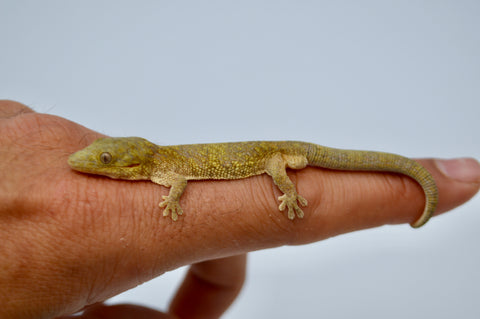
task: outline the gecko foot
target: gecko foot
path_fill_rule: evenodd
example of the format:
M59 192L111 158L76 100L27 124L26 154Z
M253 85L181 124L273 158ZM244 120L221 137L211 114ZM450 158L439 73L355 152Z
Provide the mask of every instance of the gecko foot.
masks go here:
M281 196L277 199L282 202L279 206L279 210L284 211L286 207L288 210L288 218L292 220L295 218L295 213L298 218L302 218L304 217L304 213L300 207L298 206L297 201L299 202L301 206L307 206L307 200L298 194L290 195L285 194Z
M174 222L178 219L178 215L182 215L183 211L179 204L178 200L171 199L169 196L162 196L163 200L159 205L161 208L165 207L164 211L163 212L163 216L169 216L171 213L171 218Z

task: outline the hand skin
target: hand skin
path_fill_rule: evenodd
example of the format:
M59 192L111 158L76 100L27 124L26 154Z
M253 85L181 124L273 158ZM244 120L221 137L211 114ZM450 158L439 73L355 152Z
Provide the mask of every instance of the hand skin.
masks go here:
M410 223L421 215L424 204L424 196L420 187L412 180L401 175L361 172L343 172L312 168L288 172L300 192L309 202L304 219L289 220L279 211L277 197L281 195L267 175L232 181L204 181L190 182L181 200L185 213L177 223L163 217L158 202L169 190L149 182L131 182L86 175L72 171L67 164L67 157L102 135L77 124L56 116L35 113L22 104L10 101L0 101L0 283L0 318L50 318L63 317L85 308L82 318L218 318L234 300L243 285L247 252L277 246L306 244L347 232L389 224ZM442 162L429 159L419 160L432 174L438 184L440 199L437 213L442 213L465 202L477 192L480 186L480 168L474 159ZM132 305L104 306L101 302L117 294L178 267L194 263L166 313Z

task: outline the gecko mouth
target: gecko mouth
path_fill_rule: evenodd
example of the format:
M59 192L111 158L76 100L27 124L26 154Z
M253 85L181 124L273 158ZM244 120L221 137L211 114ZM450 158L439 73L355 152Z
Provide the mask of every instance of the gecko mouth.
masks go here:
M127 168L134 168L140 166L140 164L138 163L133 163L124 167Z

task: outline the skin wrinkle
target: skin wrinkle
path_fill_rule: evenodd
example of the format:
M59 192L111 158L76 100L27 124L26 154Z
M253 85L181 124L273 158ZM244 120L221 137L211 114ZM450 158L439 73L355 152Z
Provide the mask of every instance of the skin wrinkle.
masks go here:
M197 223L197 217L187 216L183 220L183 233L175 232L179 238L175 241L180 244L194 262L199 262L205 259L198 254L201 249L208 254L211 258L219 258L241 253L245 252L246 249L238 246L238 238L243 229L242 224L244 213L231 216L223 222L224 218L219 218L218 214L205 211L202 205L196 215L204 217ZM194 248L187 244L185 248L183 245L192 241L202 243L200 250L199 247ZM168 223L173 227L181 223L169 221ZM232 242L234 246L241 248L239 250L231 250ZM222 188L216 184L215 187ZM186 207L188 209L188 201Z
M26 237L21 233L27 231L20 228L16 232L15 236L16 241L13 252L8 256L18 256L14 259L10 258L9 263L16 260L23 264L11 265L16 274L11 273L6 277L1 276L0 278L11 278L17 285L17 289L23 289L25 301L29 299L46 288L44 278L40 276L33 278L37 284L33 286L29 285L31 280L30 275L32 272L42 274L50 272L57 273L61 279L62 269L62 263L56 262L62 260L66 257L63 253L57 258L60 252L56 250L45 249L57 240L51 236L41 228L34 234L27 234L34 237L29 242L17 241L16 239ZM41 295L45 300L57 298L66 298L53 293L47 296ZM49 278L49 285L55 284L55 278Z
M349 200L354 203L344 210L345 219L344 224L354 224L356 218L358 222L359 217L357 212L362 210L365 202L370 202L372 199L369 194L371 189L378 185L375 180L376 173L372 174L361 172L349 172L347 176L346 175L347 181L343 187L335 189L334 197L339 199L342 202ZM361 176L367 181L365 188L355 188L352 190L349 186L356 181L356 179ZM370 220L370 217L378 210L376 208L367 215L361 220L364 222ZM377 204L377 208L383 205ZM384 178L384 180L389 180L388 178ZM331 209L335 211L335 208Z
M15 185L11 183L6 184L6 181L9 181L8 170L0 170L0 178L3 182L4 183L0 183L0 196L8 196L13 193L14 193ZM9 163L16 163L18 160L19 155L13 152L11 152L7 149L8 150L0 150L0 157L4 162ZM5 200L1 200L0 203L6 203L10 201Z
M389 187L389 193L392 193L392 197L392 201L399 198L393 195L394 193L398 192L397 196L400 195L400 199L403 201L408 201L409 198L420 198L425 197L420 186L413 180L405 177L398 174L390 174L391 177L387 179L388 176L385 176L387 184ZM419 217L422 212L422 204L425 200L424 198L423 201L419 201L411 204L415 207L416 205Z
M43 117L35 113L26 113L14 118L12 122L8 122L11 127L4 130L11 143L23 149L36 149L39 144L32 144L32 140L38 143L47 140L51 137L52 138L57 139L55 132L52 131L57 129L51 126L51 116ZM55 144L50 144L53 149ZM18 132L22 132L24 134L18 134ZM46 135L47 131L49 135Z
M223 220L229 220L230 218L239 219L244 212L240 201L236 199L236 195L243 192L244 187L239 184L241 190L233 196L227 199L222 192L224 188L222 184L227 182L212 182L206 181L197 183L195 182L191 183L190 194L201 194L201 198L200 203L202 203L194 214L185 215L185 226L182 230L184 234L179 234L187 240L193 236L196 238L196 229L202 229L202 231L211 234L218 234L217 237L222 238L222 242L228 242L230 234L235 234L238 230L235 223L223 222ZM185 208L194 207L198 201L197 196L191 197L186 197ZM220 190L207 193L202 192L205 183L219 189ZM231 201L234 205L229 205L221 206ZM190 225L195 225L194 229L190 229ZM216 206L218 207L216 210L212 209ZM203 216L200 220L197 216ZM201 237L196 239L202 240ZM238 205L234 204L238 201Z
M33 112L32 109L20 103L10 100L0 100L1 104L2 102L2 106L0 109L1 118L6 119L15 118L13 117L18 117L23 113L29 113Z
M252 182L246 186L238 180L228 181L207 181L207 183L212 183L221 190L225 188L221 184L226 183L230 184L234 182L240 189L235 192L228 199L228 203L233 202L238 202L238 210L235 219L241 220L243 215L247 214L253 216L258 216L258 220L262 220L269 215L265 213L272 210L272 207L277 210L278 204L275 198L267 192L264 193L268 196L261 196L257 191L255 195L255 190L261 189L266 190L271 190L272 183L271 178L265 175L247 178ZM231 234L235 234L242 230L248 237L257 242L265 240L265 232L259 231L259 227L265 223L260 223L254 227L250 224L240 225L237 223L228 223L220 227L216 226L216 228L221 229L223 234L219 235L225 242ZM273 213L269 218L276 221L281 220L280 224L286 229L281 230L275 237L282 238L291 232L292 227L290 222L286 220L282 213L278 211ZM258 210L250 211L248 206L241 202L242 197L252 198L252 200L258 199L256 203L260 202L263 207L265 207L265 211ZM215 225L224 218L216 217ZM194 182L196 187L202 187L203 181L198 184ZM225 207L229 209L228 214L231 214L231 204ZM200 211L195 215L203 215ZM215 192L215 196L218 196L219 192ZM193 188L191 192L197 192ZM214 232L219 230L211 229ZM223 205L223 201L219 202Z
M409 198L420 198L423 196L423 192L417 183L410 178L397 174L392 173L379 176L377 176L384 180L379 180L376 176L372 176L372 188L384 187L384 192L391 195L391 198L386 200L381 204L377 204L377 210L381 211L391 203L399 199L409 202L413 210L415 206L418 213L417 216L420 216L422 212L424 200L412 202ZM368 189L365 189L358 199L359 203L364 198L368 196ZM371 212L372 219L374 220L375 212ZM392 224L396 224L403 221L403 220L396 222L392 220ZM373 197L371 200L374 201Z
M187 242L191 239L198 241L210 240L212 239L198 238L197 232L208 234L208 238L222 238L222 243L225 243L225 247L232 243L237 244L235 237L243 227L241 224L243 218L247 213L244 206L240 200L241 196L245 196L250 188L237 181L214 181L216 182L208 181L197 182L193 181L182 205L191 212L190 207L199 207L196 211L185 216L183 224L182 233L177 234ZM225 188L225 184L235 187L239 190L234 192L231 197L226 198L222 192ZM223 257L220 247L211 252L219 257ZM213 187L212 191L207 193L203 191L206 185ZM201 194L201 200L200 202L194 194ZM168 224L176 225L180 223L170 222ZM225 205L231 201L233 205ZM217 209L213 211L212 210L216 205ZM214 243L213 246L219 246ZM205 200L206 204L202 204ZM207 243L206 247L210 246Z
M112 229L107 225L126 225L125 233L129 234L132 223L126 223L118 222L112 223L111 217L116 218L123 218L123 214L118 215L118 214L106 212L109 206L105 204L105 199L109 197L104 195L100 195L96 192L86 196L80 195L81 198L86 198L82 201L72 200L83 207L74 208L74 211L79 209L92 212L94 214L86 214L83 221L76 216L72 216L72 224L74 232L83 233L95 233L99 231L107 235L117 233L118 229L116 231ZM109 274L114 274L110 271L102 271L101 279L93 281L89 286L98 288L98 283L107 280L106 286L116 278L113 276L108 280ZM95 247L105 245L105 240L101 243L97 243L93 242L87 237L78 236L78 238L82 238L82 242L77 243L89 247ZM114 237L112 237L106 241L112 242L112 247L115 247L118 240ZM123 260L122 256L113 258L107 257L105 264L108 264L108 260ZM109 266L114 268L119 267L119 265L111 262ZM106 179L102 182L105 184L110 184L113 182ZM101 207L93 212L90 207ZM90 297L88 300L93 300L98 297L95 295ZM138 283L145 282L145 276ZM100 187L100 191L109 187ZM120 200L124 200L124 196L119 196ZM124 250L121 250L120 253L128 253ZM106 292L108 296L113 294L110 292ZM90 192L90 188L85 187L85 189ZM72 233L67 228L66 233ZM113 253L118 256L118 251ZM137 269L136 273L141 273ZM99 206L98 203L104 203ZM98 268L94 270L98 272ZM93 176L91 179L95 179ZM78 225L84 225L79 227Z
M102 209L92 216L91 223L87 223L85 227L92 223L105 227L102 232L107 235L113 235L121 233L121 236L109 236L106 240L111 243L112 247L122 246L127 245L129 248L141 245L134 239L143 237L143 240L147 240L153 243L158 242L162 237L163 233L161 229L155 232L144 233L139 229L145 229L145 224L155 224L158 219L158 215L155 219L155 212L148 213L146 209L141 209L130 207L132 203L125 200L129 196L119 194L117 203L124 208L117 212L111 212L104 199L109 198L106 193L100 200ZM134 285L140 284L151 278L152 270L145 275L145 267L140 266L142 263L140 256L142 249L138 250L133 250L138 253L139 258L133 258L133 263L129 268L128 273L134 273L136 278ZM115 251L116 257L109 259L121 261L130 256L126 256L130 251L122 248ZM144 203L148 203L148 198L145 198L142 191L145 187L138 187L139 185L132 189L133 192L138 192L140 197L145 199ZM105 184L110 184L113 182L105 178ZM152 207L145 204L144 206L151 211ZM119 264L112 264L112 267L119 267ZM111 225L117 229L110 229ZM126 217L129 222L124 222ZM133 212L128 214L122 212ZM148 186L140 182L144 186ZM122 228L118 229L119 225Z
M252 182L249 186L245 195L248 198L256 199L256 203L261 207L251 213L260 221L264 216L268 216L269 220L278 228L275 232L275 236L280 237L287 235L291 233L291 223L285 223L285 219L282 213L276 211L278 208L278 202L277 197L281 195L281 194L271 180L271 178L265 175L262 175L249 178ZM264 236L265 230L259 226L255 227L247 224L246 227L248 236L254 241L260 241ZM274 208L274 213L269 213L272 209ZM265 225L261 222L260 226Z

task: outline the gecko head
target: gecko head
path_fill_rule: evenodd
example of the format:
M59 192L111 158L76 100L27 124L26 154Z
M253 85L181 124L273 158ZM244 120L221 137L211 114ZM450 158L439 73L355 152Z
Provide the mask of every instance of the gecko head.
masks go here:
M126 137L122 138L102 138L98 139L85 148L71 155L68 160L68 163L72 169L82 172L87 173L107 176L112 178L137 180L138 179L148 179L147 170L154 152L155 145L145 139L137 137Z

